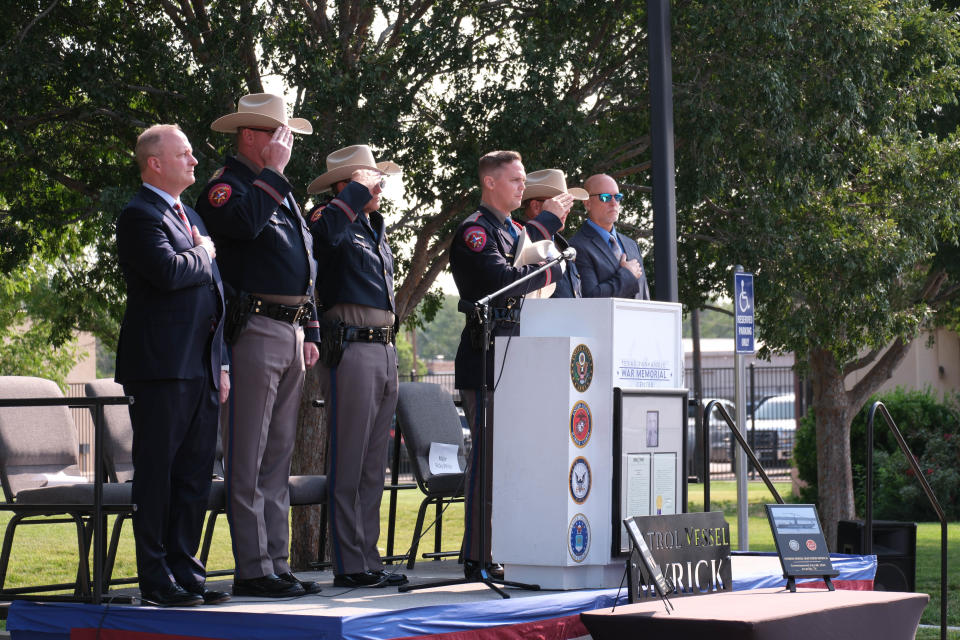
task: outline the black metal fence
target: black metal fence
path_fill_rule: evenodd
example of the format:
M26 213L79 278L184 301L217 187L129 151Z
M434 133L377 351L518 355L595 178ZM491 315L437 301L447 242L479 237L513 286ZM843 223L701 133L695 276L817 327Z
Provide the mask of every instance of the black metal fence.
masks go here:
M801 416L805 409L803 402L802 383L789 366L761 366L751 364L746 371L746 387L748 411L747 422L747 436L765 469L774 474L789 473L795 433L795 418ZM733 437L715 414L710 420L712 445L710 458L712 478L721 479L732 474ZM702 368L703 399L700 405L701 409L709 400L720 399L729 401L728 411L733 415L732 405L735 398L733 367ZM84 474L92 478L93 423L88 409L70 409L77 424L81 469ZM447 390L459 401L454 384L454 373L435 373L419 374L412 371L401 375L401 380L437 383ZM400 473L405 478L411 478L412 474L405 448L401 447ZM71 397L83 397L85 392L84 383L70 383L67 395ZM692 407L688 427L688 451L692 452L697 445L693 438L693 411ZM685 379L693 397L693 369L685 369ZM781 414L784 402L788 396L793 396L793 410ZM692 472L692 458L688 456L688 472ZM772 408L774 416L764 417Z
M766 366L751 364L746 369L745 379L747 407L746 436L764 468L771 475L788 475L792 465L792 456L797 418L803 415L805 408L801 381L790 366ZM713 479L732 478L735 439L716 413L710 420L711 438L710 472ZM727 410L735 419L734 404L735 398L734 371L733 367L702 368L703 399L700 404L701 410L712 399L728 400ZM456 397L453 373L419 374L412 371L401 376L401 380L432 382L441 385ZM689 415L688 434L688 474L700 476L693 467L693 450L699 446L694 437L694 404ZM694 370L688 367L685 371L685 379L693 400ZM401 461L401 473L409 472L405 461Z

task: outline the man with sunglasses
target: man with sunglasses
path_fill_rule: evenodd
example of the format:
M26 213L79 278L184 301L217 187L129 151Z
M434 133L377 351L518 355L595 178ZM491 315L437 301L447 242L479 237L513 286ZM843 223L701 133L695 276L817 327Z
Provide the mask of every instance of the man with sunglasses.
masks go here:
M614 226L619 216L623 195L619 192L617 183L607 174L597 174L588 178L584 185L590 197L584 202L589 218L570 240L570 245L577 249L576 265L581 277L583 297L608 297L650 299L646 278L638 245L631 238L617 233Z
M403 574L385 571L378 550L381 499L383 493L389 433L398 395L398 376L395 337L398 326L393 289L394 261L379 208L386 175L399 174L400 168L392 162L376 162L368 145L353 145L327 155L327 171L307 186L310 194L331 190L333 198L315 209L309 217L320 274L317 290L322 332L320 382L327 408L325 415L330 446L327 461L328 516L335 586L351 588L396 586L408 582Z
M282 97L270 94L251 94L240 99L237 112L220 117L210 126L213 131L235 134L237 155L228 157L203 190L196 206L216 242L219 262L228 299L228 315L225 337L231 356L231 394L221 419L228 515L235 561L234 595L283 598L321 591L318 583L299 580L288 567L289 515L289 476L305 369L313 366L318 358L319 327L312 299L317 269L312 253L312 238L283 172L291 156L294 133L311 134L312 124L301 118L287 118Z

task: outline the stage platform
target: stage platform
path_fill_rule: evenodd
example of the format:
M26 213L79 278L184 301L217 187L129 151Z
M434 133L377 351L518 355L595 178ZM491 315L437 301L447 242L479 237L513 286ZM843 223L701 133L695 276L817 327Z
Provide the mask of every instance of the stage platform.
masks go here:
M500 640L531 637L559 640L590 637L578 614L626 603L626 588L576 591L531 591L508 589L511 599L503 599L483 584L469 584L400 593L394 588L351 590L333 587L331 572L304 572L301 577L321 582L323 593L282 600L235 598L225 604L174 609L112 604L94 605L16 601L10 607L6 628L14 640L101 640L296 639L390 639L442 635L447 640ZM734 590L743 590L784 586L779 562L774 554L734 554L731 559ZM840 589L871 590L876 567L876 557L839 555L830 556L840 574L833 582ZM409 575L412 583L430 582L462 576L462 567L453 561L421 561ZM211 588L229 590L231 580L211 581ZM136 594L135 590L120 590L118 594Z

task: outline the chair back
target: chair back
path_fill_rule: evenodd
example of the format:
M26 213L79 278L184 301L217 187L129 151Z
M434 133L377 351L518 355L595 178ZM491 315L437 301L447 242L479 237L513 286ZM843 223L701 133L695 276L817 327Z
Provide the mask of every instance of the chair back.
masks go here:
M22 490L42 487L48 484L48 474L64 473L69 476L80 476L77 429L67 406L51 406L47 407L0 407L0 479L6 502L13 502L16 495ZM0 376L0 398L6 399L29 398L63 398L63 393L54 382L40 378L16 376Z
M452 395L438 384L421 382L402 382L399 386L398 402L396 411L397 421L409 454L416 479L421 490L428 495L460 495L463 491L463 471L466 467L465 448L461 423ZM433 475L430 470L429 459L430 449L433 442L457 445L460 474Z
M128 405L104 405L103 456L105 476L108 482L125 482L133 478L132 446L133 432ZM123 386L108 377L85 383L85 393L87 397L112 397L125 396ZM96 419L95 408L91 406L90 411L95 425Z

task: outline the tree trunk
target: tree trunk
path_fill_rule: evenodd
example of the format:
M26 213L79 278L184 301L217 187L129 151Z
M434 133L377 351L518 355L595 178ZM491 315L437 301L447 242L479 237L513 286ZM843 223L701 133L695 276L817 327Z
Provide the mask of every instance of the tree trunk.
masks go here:
M850 434L851 423L856 411L850 407L842 373L830 351L814 349L810 354L810 370L813 389L813 406L815 411L818 470L819 504L819 515L828 547L833 549L835 545L838 520L854 518L855 513L851 461Z
M296 440L291 467L291 475L324 475L327 455L327 440L325 430L324 410L312 406L313 399L321 399L319 379L320 365L316 365L306 372L299 413ZM309 570L311 563L325 560L320 557L319 546L322 506L301 506L292 508L291 531L290 565L293 570Z

